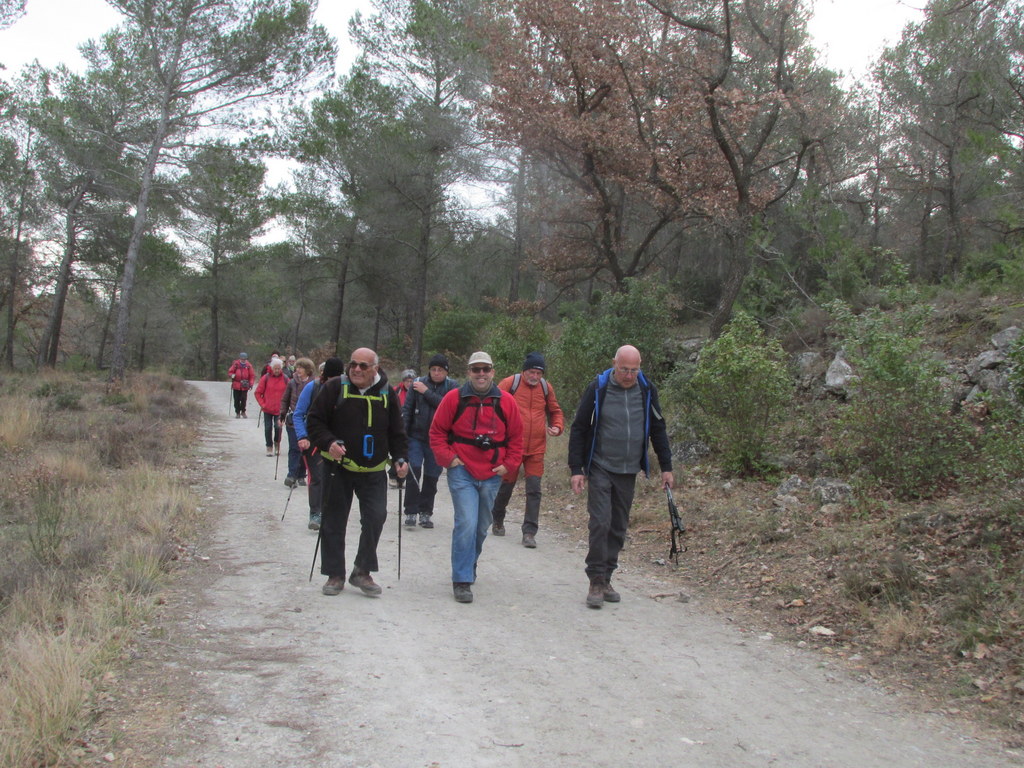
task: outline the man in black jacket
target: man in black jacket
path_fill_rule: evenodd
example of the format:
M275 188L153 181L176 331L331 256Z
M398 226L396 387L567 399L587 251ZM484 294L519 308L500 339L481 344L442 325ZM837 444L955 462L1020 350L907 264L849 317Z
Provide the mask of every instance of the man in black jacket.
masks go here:
M443 469L437 464L429 443L429 430L433 415L445 394L458 386L456 381L448 377L449 361L444 354L436 354L429 361L428 376L418 378L413 381L403 407L403 420L409 439L409 450L408 457L413 481L406 484L405 507L405 526L415 526L418 518L419 525L425 528L433 528L432 516L438 481Z
M372 579L371 573L378 570L377 547L387 514L387 463L390 455L400 479L409 471L406 459L408 445L397 397L388 385L386 374L379 370L379 358L372 349L360 348L354 351L347 366L347 376L329 380L323 384L305 418L309 440L319 449L324 462L321 534L321 572L329 577L322 590L325 595L335 595L343 591L345 575L345 537L353 496L359 499L361 535L349 582L368 596L379 596L383 590Z
M663 487L671 488L674 482L671 461L671 450L655 387L641 374L641 355L634 346L625 345L617 351L611 368L598 375L583 393L570 433L568 460L573 491L578 494L588 486L589 547L585 569L591 583L586 600L588 607L601 608L604 602L617 602L622 598L611 586L610 580L626 537L636 478L639 471L649 474L648 441L652 445L659 462Z

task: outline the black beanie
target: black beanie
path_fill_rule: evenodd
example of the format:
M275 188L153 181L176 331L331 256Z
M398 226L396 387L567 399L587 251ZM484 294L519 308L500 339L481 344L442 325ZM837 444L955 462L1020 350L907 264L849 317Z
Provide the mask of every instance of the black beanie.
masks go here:
M437 366L442 367L445 371L449 371L449 361L445 355L438 353L431 358L428 364L428 368Z
M544 372L545 368L545 361L543 355L538 352L532 352L527 355L521 370L538 369Z
M341 375L344 371L344 363L341 358L336 357L332 357L327 359L324 366L323 374L324 380Z

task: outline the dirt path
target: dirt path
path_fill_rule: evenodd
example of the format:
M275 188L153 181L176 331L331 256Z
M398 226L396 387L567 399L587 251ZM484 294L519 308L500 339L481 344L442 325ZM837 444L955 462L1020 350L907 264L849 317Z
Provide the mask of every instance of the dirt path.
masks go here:
M669 765L709 768L834 766L894 768L1022 765L1022 757L968 736L955 721L910 713L898 699L851 678L816 655L743 633L702 611L700 600L651 599L666 588L629 572L616 578L623 602L594 611L584 606L583 544L542 527L536 551L520 547L514 511L507 537L487 539L471 606L452 599L449 564L452 511L443 477L434 528L402 531L402 580L396 579L398 519L391 514L380 546L382 598L368 598L349 587L338 597L321 596L322 576L307 581L316 535L307 529L303 489L295 491L284 522L284 461L277 481L254 420L228 418L225 383L195 383L207 398L211 417L202 454L210 469L209 510L218 520L203 566L173 589L164 621L139 648L137 694L149 703L138 708L136 730L148 727L162 754L142 756L137 745L118 763L149 766L316 767L640 766ZM397 506L397 490L390 490L390 510Z

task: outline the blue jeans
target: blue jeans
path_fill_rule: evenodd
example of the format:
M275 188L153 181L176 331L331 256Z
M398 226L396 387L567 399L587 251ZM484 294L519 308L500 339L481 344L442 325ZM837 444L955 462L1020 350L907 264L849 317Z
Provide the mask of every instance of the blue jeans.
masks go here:
M408 453L409 473L406 477L404 509L405 514L432 516L438 480L443 470L437 463L428 442L410 437Z
M298 438L294 426L290 424L286 424L289 445L288 454L288 476L298 479L305 476L305 469L302 457L302 453L298 445Z
M476 480L463 465L447 469L447 480L454 507L454 523L451 554L453 583L475 583L476 564L492 521L491 510L502 479L496 475L485 480Z

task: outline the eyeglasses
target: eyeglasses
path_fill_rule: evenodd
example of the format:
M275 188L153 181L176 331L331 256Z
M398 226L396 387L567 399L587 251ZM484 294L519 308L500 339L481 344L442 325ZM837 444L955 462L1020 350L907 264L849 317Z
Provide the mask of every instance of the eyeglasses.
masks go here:
M484 365L479 366L474 366L470 367L470 372L474 374L487 373L492 371L492 366Z
M625 368L619 367L615 370L620 374L626 376L635 376L639 374L640 370L639 368Z
M348 364L348 369L358 368L364 371L369 369L374 364L352 360Z

